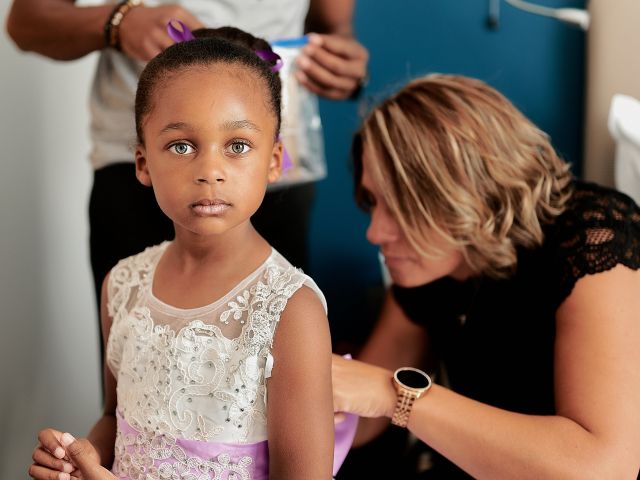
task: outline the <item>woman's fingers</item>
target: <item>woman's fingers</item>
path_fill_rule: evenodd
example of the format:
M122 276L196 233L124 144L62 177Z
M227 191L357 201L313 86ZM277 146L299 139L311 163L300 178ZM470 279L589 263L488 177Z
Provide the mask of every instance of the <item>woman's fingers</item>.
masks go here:
M311 33L309 36L309 42L313 45L321 46L328 51L344 58L358 60L365 64L368 60L368 52L366 48L357 41L351 37L347 37L333 34L323 34Z
M310 42L302 51L303 55L310 57L325 68L338 76L351 78L358 81L365 77L368 58L367 52L355 39L333 35L326 35L310 34ZM344 47L340 49L335 48L335 45L340 45ZM316 38L320 40L314 42Z
M379 367L355 360L347 360L334 354L332 358L332 373L334 404L334 411L353 413L363 417L376 417L391 416L395 407L397 396L391 380L392 376L391 372Z
M299 69L296 75L300 83L316 94L333 99L341 99L348 98L361 84L365 78L368 58L367 50L353 38L335 35L329 35L309 34L309 43L302 51L297 62Z

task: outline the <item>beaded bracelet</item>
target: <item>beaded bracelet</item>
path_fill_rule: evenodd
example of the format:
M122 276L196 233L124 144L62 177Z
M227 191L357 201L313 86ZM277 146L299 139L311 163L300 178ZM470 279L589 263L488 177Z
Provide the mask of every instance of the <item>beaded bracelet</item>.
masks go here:
M107 47L114 48L121 51L119 28L122 21L126 14L130 12L134 7L142 5L142 0L121 0L112 11L105 25L104 30L105 44Z

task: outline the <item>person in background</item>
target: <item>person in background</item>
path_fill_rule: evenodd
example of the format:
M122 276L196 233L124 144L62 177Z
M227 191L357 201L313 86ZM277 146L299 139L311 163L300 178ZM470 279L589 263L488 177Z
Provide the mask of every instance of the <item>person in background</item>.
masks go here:
M548 138L498 92L479 80L459 76L431 75L414 80L370 112L354 140L356 198L372 216L366 238L379 247L392 281L380 320L356 361L333 356L334 411L362 415L357 442L368 442L391 423L407 429L433 450L432 467L421 478L449 479L552 478L636 479L640 465L640 317L640 209L627 195L573 178L568 165L557 156Z
M346 99L357 93L365 81L368 57L367 50L353 38L352 17L356 0L278 0L266 1L244 0L176 0L145 3L141 0L127 0L95 6L78 6L71 0L14 0L7 21L7 31L20 49L35 52L57 60L74 60L96 51L100 52L90 97L92 151L90 156L94 174L89 207L91 262L98 304L103 278L119 260L173 237L173 226L158 207L152 192L135 179L132 147L135 143L133 113L136 84L144 64L173 43L167 32L168 21L178 20L192 30L202 26L215 27L231 25L269 40L297 37L309 31L308 42L297 59L296 77L302 86L317 95L334 100ZM314 173L280 188L277 182L271 186L260 209L252 220L259 232L290 261L299 268L308 269L308 234L315 182L325 174L324 165L315 165ZM307 123L317 117L317 111L299 119ZM323 156L313 161L324 162Z

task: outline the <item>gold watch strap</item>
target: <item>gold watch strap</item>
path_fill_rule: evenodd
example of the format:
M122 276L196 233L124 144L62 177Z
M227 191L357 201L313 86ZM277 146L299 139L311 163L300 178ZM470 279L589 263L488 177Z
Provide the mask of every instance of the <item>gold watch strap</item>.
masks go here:
M410 414L414 403L418 396L417 394L404 389L401 389L398 393L396 405L394 412L391 419L391 423L397 426L405 428L407 426Z

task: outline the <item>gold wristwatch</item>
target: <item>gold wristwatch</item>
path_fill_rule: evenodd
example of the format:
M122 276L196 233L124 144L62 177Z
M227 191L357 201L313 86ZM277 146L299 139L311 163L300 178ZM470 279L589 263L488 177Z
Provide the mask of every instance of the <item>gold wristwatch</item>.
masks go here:
M431 378L424 372L418 369L409 367L405 367L397 369L393 376L393 384L397 393L397 401L394 413L391 419L392 424L402 427L406 427L408 422L412 407L415 401L422 396L428 391L432 384Z

